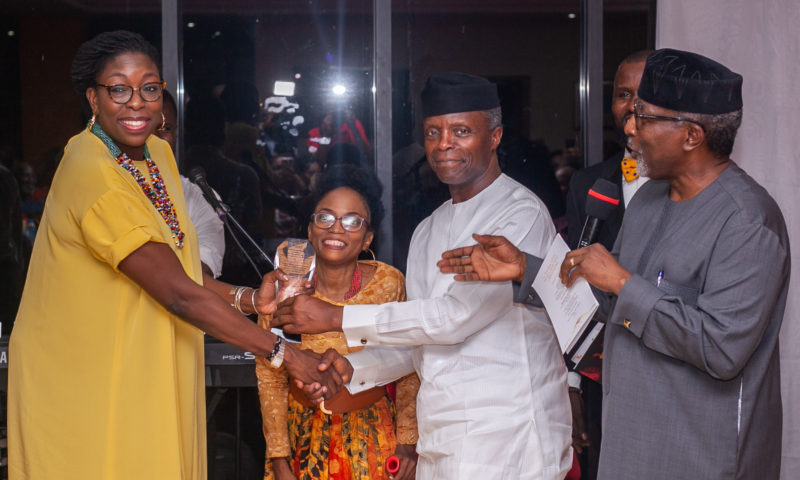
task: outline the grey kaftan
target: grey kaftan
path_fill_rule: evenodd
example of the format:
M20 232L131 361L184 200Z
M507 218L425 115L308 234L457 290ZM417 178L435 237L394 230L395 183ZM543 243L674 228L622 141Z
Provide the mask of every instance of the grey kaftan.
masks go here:
M673 202L668 199L669 185L664 181L651 181L640 190L629 205L613 253L623 267L634 274L616 298L607 297L606 311L610 311L605 335L603 434L598 478L602 480L747 479L778 479L781 454L781 403L778 340L788 288L790 265L788 236L781 212L769 194L733 162L713 183L689 201ZM658 286L659 271L664 273Z

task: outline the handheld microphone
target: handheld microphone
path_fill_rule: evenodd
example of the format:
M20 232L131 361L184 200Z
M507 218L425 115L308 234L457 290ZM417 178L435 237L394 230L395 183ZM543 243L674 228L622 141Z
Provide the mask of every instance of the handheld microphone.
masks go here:
M189 179L201 189L205 198L214 209L218 216L223 217L231 210L223 203L218 195L209 185L206 180L206 172L201 166L195 166L189 170Z
M577 248L583 248L595 242L598 235L601 222L606 220L615 209L619 203L618 187L613 183L607 180L600 178L593 185L588 192L586 203L586 211L587 217L580 238Z

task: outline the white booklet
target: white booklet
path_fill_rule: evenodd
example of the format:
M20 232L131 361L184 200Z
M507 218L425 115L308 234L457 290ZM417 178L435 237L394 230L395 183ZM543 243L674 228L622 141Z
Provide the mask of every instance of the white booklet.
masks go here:
M533 283L533 287L544 305L555 331L561 350L565 353L571 350L589 323L599 305L586 279L580 278L569 289L562 283L559 277L560 268L565 256L570 250L566 243L560 235L556 235Z

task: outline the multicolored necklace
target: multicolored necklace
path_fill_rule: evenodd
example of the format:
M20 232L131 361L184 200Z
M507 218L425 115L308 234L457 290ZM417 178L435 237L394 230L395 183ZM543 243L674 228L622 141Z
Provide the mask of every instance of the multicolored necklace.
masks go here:
M102 129L96 121L93 125L89 124L90 131L102 141L116 159L117 163L130 173L145 195L160 214L170 229L173 240L178 248L183 248L185 234L181 230L174 205L170 198L157 166L151 159L147 145L144 146L144 157L152 185L150 185L136 167L132 159L122 152L116 144Z
M357 262L351 278L351 283L350 287L344 296L344 300L347 300L355 296L361 289L361 280L362 278L360 265ZM312 281L312 285L316 288L317 282L317 278L316 273Z

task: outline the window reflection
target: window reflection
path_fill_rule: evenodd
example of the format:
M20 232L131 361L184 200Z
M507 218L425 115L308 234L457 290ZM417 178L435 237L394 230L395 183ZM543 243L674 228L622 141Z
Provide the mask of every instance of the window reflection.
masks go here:
M204 135L193 135L192 104L209 98L220 100L226 125L224 139L219 151L220 156L243 166L237 181L231 168L217 169L218 174L208 176L211 186L230 192L229 201L236 201L242 192L236 185L255 182L258 194L238 214L247 218L247 231L270 251L279 238L304 235L310 213L308 195L317 173L333 163L354 163L372 166L374 162L373 118L372 27L371 4L364 2L349 2L336 6L330 2L293 2L276 7L278 2L237 2L238 8L227 8L224 14L202 14L206 2L185 0L182 25L184 49L184 87L187 99L186 148L181 169L208 160L208 154L201 158L198 142L205 142ZM237 263L228 252L222 278L237 282L248 277L250 268L241 258Z

